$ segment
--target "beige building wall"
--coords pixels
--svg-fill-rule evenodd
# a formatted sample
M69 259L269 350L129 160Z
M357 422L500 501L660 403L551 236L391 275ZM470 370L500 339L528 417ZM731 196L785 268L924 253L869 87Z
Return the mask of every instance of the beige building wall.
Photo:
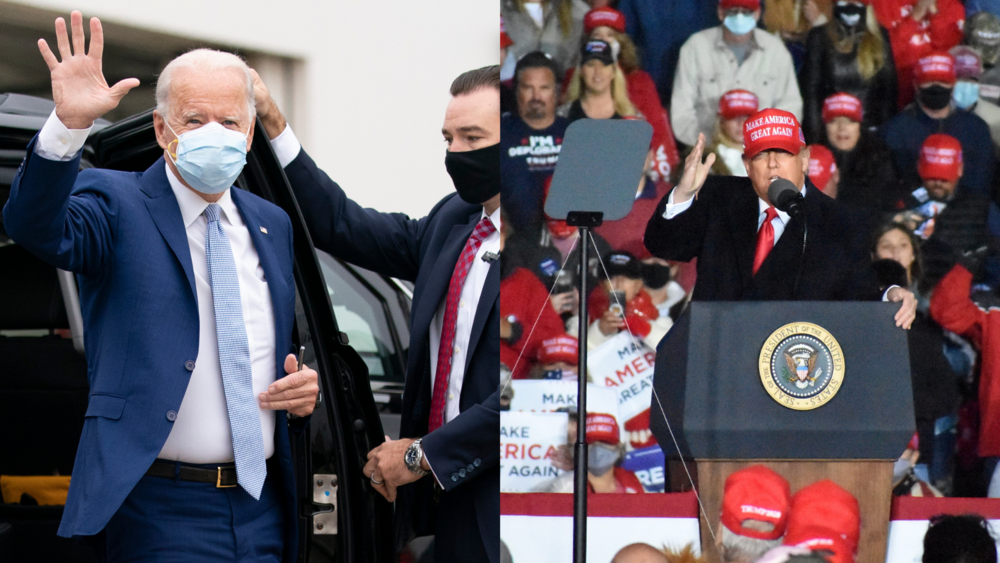
M454 189L443 165L445 148L440 132L451 80L463 71L499 62L496 4L468 0L404 1L355 1L175 0L169 3L134 0L21 0L14 2L0 1L0 26L14 22L20 30L36 30L54 46L53 17L79 8L85 17L98 16L104 23L109 45L115 40L124 70L131 54L155 66L179 50L204 45L240 51L259 70L288 116L297 135L312 157L360 204L384 211L401 211L416 217L426 214L439 199ZM33 55L41 71L46 69L31 40L17 64L30 66ZM127 109L152 107L147 94L139 94ZM9 37L8 41L27 41L27 36ZM5 63L0 53L0 73Z

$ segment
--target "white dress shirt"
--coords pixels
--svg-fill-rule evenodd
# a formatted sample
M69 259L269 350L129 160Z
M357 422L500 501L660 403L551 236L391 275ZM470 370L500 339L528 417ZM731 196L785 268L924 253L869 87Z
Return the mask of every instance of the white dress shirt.
M457 318L455 344L452 359L452 366L446 403L444 420L446 423L459 415L460 400L470 337L473 323L490 265L481 259L486 252L500 253L501 211L498 209L489 217L496 228L495 232L486 237L478 250L461 293ZM298 156L301 146L290 127L286 126L283 132L270 142L280 165L284 168ZM445 299L443 298L431 323L430 336L431 387L433 389L444 317ZM482 216L487 216L484 209Z
M166 175L179 206L188 241L196 287L199 317L199 348L195 367L169 436L158 457L165 459L193 463L213 463L234 461L231 432L222 380L214 313L214 304L209 280L205 247L207 220L202 214L209 202L182 184L167 164ZM255 400L276 378L274 315L270 294L262 267L246 226L232 199L231 193L227 190L218 203L221 209L220 220L231 247L239 281L242 310L249 346ZM51 160L72 160L81 149L90 130L69 130L53 113L40 131L35 151L38 155ZM265 457L270 457L274 451L275 412L270 410L259 410Z
M692 205L694 198L689 199L683 203L674 204L674 191L672 190L669 195L666 207L662 217L668 220L685 211ZM776 209L777 215L771 222L774 232L774 245L778 240L783 233L790 218L788 214L780 210ZM758 227L758 232L761 227L766 217L766 211L771 204L758 197L759 208ZM891 285L884 292L882 296L882 301L888 301L888 295L891 290L899 286ZM800 191L805 198L806 193L806 187L804 184Z

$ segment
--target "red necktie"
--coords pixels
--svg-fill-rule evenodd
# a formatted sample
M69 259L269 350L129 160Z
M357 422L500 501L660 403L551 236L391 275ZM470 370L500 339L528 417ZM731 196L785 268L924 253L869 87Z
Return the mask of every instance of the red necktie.
M754 257L753 270L753 274L755 275L765 260L774 245L775 239L775 233L772 221L778 215L776 210L773 206L766 209L766 216L762 225L758 231L756 248Z
M488 217L484 217L477 225L467 242L456 264L448 289L433 389L428 432L432 432L443 425L456 336L457 316L461 292L476 255L484 239L497 230Z

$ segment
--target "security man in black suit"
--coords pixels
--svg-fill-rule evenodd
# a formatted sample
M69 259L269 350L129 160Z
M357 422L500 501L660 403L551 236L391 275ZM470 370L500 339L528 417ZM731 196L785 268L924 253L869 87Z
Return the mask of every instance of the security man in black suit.
M916 300L910 291L894 285L882 294L871 266L867 234L846 208L824 194L808 181L809 152L797 120L792 113L767 108L748 119L744 127L744 161L749 177L707 177L715 157L714 153L701 162L705 141L703 134L687 159L681 181L659 204L646 229L644 243L653 255L667 260L688 261L697 257L697 280L692 299L704 301L777 300L837 301L842 300L884 300L903 303L894 318L897 326L908 329L915 318ZM781 178L788 180L803 194L801 217L793 218L772 206L767 194L772 181Z

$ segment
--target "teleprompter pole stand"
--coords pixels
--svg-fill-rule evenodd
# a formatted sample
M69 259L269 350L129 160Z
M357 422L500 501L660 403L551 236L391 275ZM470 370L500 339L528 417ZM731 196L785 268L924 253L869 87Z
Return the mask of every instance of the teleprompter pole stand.
M631 210L643 171L653 129L645 120L581 119L570 124L566 131L549 192L545 204L545 214L554 219L565 219L568 225L579 229L579 246L580 266L578 286L580 293L579 320L578 418L577 437L574 446L574 520L573 563L586 563L586 548L588 476L588 447L586 443L587 389L587 335L589 326L587 309L589 260L591 231L606 221L622 220Z
M574 563L586 563L587 504L588 484L588 446L586 442L587 384L587 342L589 326L586 295L588 295L587 279L589 258L590 230L603 224L603 212L578 212L574 211L567 214L567 225L580 228L578 241L580 261L579 283L580 301L578 318L579 352L579 366L585 366L578 369L578 388L577 409L578 413L577 438L574 449L575 470L574 479L574 511L573 524L574 528L573 559Z

